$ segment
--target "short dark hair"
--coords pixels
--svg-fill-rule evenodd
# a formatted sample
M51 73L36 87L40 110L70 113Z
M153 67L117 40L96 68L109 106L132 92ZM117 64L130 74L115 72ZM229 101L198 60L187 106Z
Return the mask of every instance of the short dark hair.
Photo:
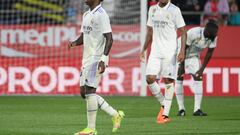
M99 0L102 2L103 2L103 0Z
M208 37L209 35L208 39L209 38L213 41L217 35L217 34L219 27L216 21L214 20L209 20L205 27L205 29L208 33Z
M208 31L211 35L212 34L217 33L217 32L219 28L219 27L216 21L211 19L212 20L209 20L205 27Z

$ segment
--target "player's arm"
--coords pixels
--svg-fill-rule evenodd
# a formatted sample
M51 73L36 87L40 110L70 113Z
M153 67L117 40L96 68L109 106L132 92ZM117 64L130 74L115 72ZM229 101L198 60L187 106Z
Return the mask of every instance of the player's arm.
M147 32L145 40L144 45L141 51L140 58L143 63L145 59L145 53L148 47L150 42L152 41L152 37L153 31L152 27L148 26L147 27Z
M103 34L106 39L106 42L104 50L104 55L108 56L112 46L113 42L112 33L111 32L109 33L105 33Z
M84 36L82 32L81 35L74 41L69 43L68 45L68 49L73 48L73 47L83 45L83 36Z
M105 61L106 62L107 61L109 53L111 49L113 43L112 32L108 32L110 33L105 33L103 34L106 39L105 48L104 47L104 52L98 66L99 72L101 74L105 71L106 65Z
M179 62L178 70L177 75L177 80L183 80L183 79L185 72L185 59L181 62ZM189 45L186 45L184 52L184 54L186 54L186 50L189 48Z
M113 43L112 30L111 28L109 16L106 14L101 14L101 16L99 16L98 23L99 23L99 27L105 39L106 39L105 42L104 50L100 60L98 64L98 70L101 75L104 72L108 62L109 54L110 51Z
M181 46L180 53L179 53L177 58L178 62L180 62L184 61L185 57L185 48L186 44L187 34L185 26L186 25L184 20L180 9L178 8L176 8L175 16L176 14L175 20L175 24L178 29L178 31L182 34L180 35L181 37Z
M208 50L203 62L203 63L200 69L196 72L195 76L200 79L202 79L203 72L210 60L214 51L214 48L208 48Z
M141 62L145 62L145 54L147 53L145 53L147 49L149 44L152 40L153 32L153 25L152 16L154 15L152 15L154 11L153 7L150 7L148 13L147 28L145 40L143 47L140 54L140 58Z
M183 62L185 58L186 43L187 37L187 33L185 27L181 27L177 29L181 32L181 48L177 58L179 62Z
M182 82L185 72L185 68L184 70L185 64L185 62L183 61L179 63L177 75L177 80L181 80Z

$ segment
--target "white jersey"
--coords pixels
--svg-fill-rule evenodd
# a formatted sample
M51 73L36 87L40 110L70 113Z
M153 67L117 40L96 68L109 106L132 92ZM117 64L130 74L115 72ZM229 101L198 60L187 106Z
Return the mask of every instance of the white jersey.
M171 57L176 54L177 44L177 34L176 29L185 26L185 23L180 10L178 7L169 2L165 7L161 8L158 4L150 7L148 15L148 18L147 25L153 28L153 39L151 49L151 54L149 55L153 55L162 58Z
M204 28L202 27L195 27L188 30L187 35L187 40L186 45L188 45L188 49L186 51L186 58L194 57L195 56L199 57L201 52L206 48L214 48L216 47L216 43L217 39L216 37L214 41L212 41L209 39L204 37ZM179 46L180 48L180 45Z
M91 10L88 11L84 13L83 18L82 26L81 27L81 31L83 34L84 42L83 40L84 46L82 63L83 67L85 67L94 63L100 60L103 54L105 46L106 40L103 34L112 32L112 29L111 29L109 17L106 12L101 6L101 4L100 4L91 11ZM106 65L109 63L105 63Z

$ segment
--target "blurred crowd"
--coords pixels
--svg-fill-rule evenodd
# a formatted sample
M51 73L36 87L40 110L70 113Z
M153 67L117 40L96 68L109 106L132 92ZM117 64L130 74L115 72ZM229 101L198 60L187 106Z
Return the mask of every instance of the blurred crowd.
M76 24L81 25L82 15L86 11L88 7L83 0L43 0L45 5L36 4L34 1L24 0L0 0L0 24L29 24L33 23L54 24ZM172 0L170 1L179 7L182 11L183 16L187 25L194 25L205 24L209 19L213 19L218 21L222 25L240 25L240 0ZM113 24L138 24L140 21L140 8L141 0L105 0L102 4L107 11ZM158 3L158 0L148 0L148 6L150 6ZM52 8L44 8L49 6L47 5L52 5Z
M240 25L240 14L239 10L240 6L240 0L171 0L172 3L178 6L182 10L184 18L187 24L194 25L205 24L209 19L213 19L219 22L219 24L224 25ZM150 6L158 3L158 0L148 0L148 5Z

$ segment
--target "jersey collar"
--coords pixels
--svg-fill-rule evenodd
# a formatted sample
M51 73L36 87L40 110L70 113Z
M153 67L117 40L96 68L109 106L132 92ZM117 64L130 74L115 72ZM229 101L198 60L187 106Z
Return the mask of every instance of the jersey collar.
M159 5L159 1L157 5L158 8L167 10L169 7L171 2L170 1L170 0L169 1L164 7L160 7Z
M92 11L89 9L89 13L90 11L93 15L101 6L101 4L97 5Z

